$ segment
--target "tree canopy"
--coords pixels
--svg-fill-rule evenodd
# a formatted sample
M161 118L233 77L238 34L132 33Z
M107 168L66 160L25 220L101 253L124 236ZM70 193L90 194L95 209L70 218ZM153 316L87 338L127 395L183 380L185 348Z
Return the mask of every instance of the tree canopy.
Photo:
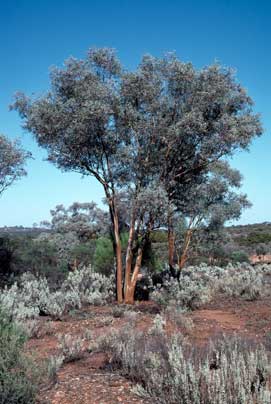
M0 195L15 181L22 177L26 175L26 172L24 166L27 158L30 157L30 153L26 152L21 148L20 144L17 140L13 141L9 140L6 136L0 134Z
M247 149L253 137L260 135L262 131L259 116L253 113L251 99L237 81L232 71L217 64L198 70L190 63L183 63L173 53L159 59L146 54L134 72L128 72L123 68L112 49L91 49L84 60L68 59L63 68L54 68L51 72L51 90L45 95L32 99L19 92L12 108L17 109L24 122L24 127L33 133L39 145L48 150L48 160L63 170L94 176L103 185L113 227L117 265L117 278L118 300L122 301L122 263L117 194L124 190L129 196L129 237L126 255L124 292L127 301L131 301L142 259L145 237L155 225L161 212L157 205L164 208L174 202L175 194L180 198L207 175L210 165L224 157L231 155L238 149ZM139 236L138 229L144 229Z
M58 205L50 211L51 215L51 221L43 221L41 224L54 232L64 234L72 232L77 236L79 240L88 240L107 233L109 229L109 218L107 213L101 209L97 207L97 204L93 202L85 203L74 202L72 205L66 208L62 205Z

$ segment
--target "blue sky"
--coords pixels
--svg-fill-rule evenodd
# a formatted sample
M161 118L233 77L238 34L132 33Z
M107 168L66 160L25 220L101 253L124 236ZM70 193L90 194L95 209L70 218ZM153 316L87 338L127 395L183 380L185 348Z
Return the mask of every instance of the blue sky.
M21 90L28 94L45 92L49 87L48 71L51 65L61 66L64 60L71 55L79 58L84 57L88 48L92 46L104 46L116 48L123 64L129 69L134 69L145 52L158 56L168 51L175 51L182 60L191 62L199 68L218 60L224 65L231 66L237 70L237 77L255 101L255 111L260 112L265 131L262 137L253 142L250 153L240 153L233 158L232 165L243 173L244 178L242 191L246 193L253 204L252 208L244 212L239 222L243 224L256 222L271 221L271 211L270 207L271 193L270 179L271 173L270 155L271 151L271 104L270 100L271 86L271 56L270 52L271 32L271 1L231 0L180 1L139 0L135 1L49 0L12 0L0 3L0 42L1 46L0 85L0 132L12 138L21 137L24 147L32 152L35 159L27 164L28 176L10 187L0 198L0 225L31 225L49 217L49 211L57 204L62 203L68 205L75 201L88 201L93 200L100 203L103 196L102 190L94 179L82 178L77 174L61 172L44 160L46 153L37 147L30 134L23 132L16 112L9 112L8 107L15 92Z

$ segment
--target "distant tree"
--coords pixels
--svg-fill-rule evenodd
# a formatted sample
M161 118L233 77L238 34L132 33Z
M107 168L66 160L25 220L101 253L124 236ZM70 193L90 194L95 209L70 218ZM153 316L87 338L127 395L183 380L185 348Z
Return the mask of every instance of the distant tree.
M242 177L238 170L232 169L226 161L219 161L211 166L204 181L190 189L186 196L187 198L185 206L181 205L180 210L181 214L179 220L177 219L178 225L175 238L175 243L177 251L179 269L182 269L186 262L193 235L197 232L197 242L205 245L212 240L212 243L218 247L219 239L222 235L220 229L224 227L225 222L238 219L244 209L252 206L247 199L246 195L235 193L240 188ZM213 238L217 238L215 243ZM221 243L224 243L222 238Z
M19 141L12 141L3 135L0 134L0 195L15 181L26 175L26 172L24 166L27 158L30 157L30 153L24 151L21 147Z
M215 65L197 71L191 64L180 62L174 54L161 59L144 56L136 72L127 72L122 67L111 49L91 49L85 60L68 59L63 69L54 69L51 74L51 90L47 95L32 100L19 93L13 106L24 120L24 127L33 133L39 145L48 150L48 159L63 170L94 176L103 187L110 214L114 237L114 249L116 257L118 302L123 302L123 285L125 302L133 304L135 287L142 260L144 247L151 231L165 221L164 214L168 210L176 190L189 188L190 184L198 181L211 163L239 149L246 149L254 136L261 134L260 118L251 111L252 102L244 90L236 81L231 71ZM120 219L117 195L122 190L130 196L126 203L129 214L129 234L125 262L125 282L122 281L123 269L120 233Z
M97 204L93 202L87 203L82 203L76 202L67 208L62 205L58 205L50 211L51 215L51 220L41 222L41 226L45 227L52 231L39 235L39 240L45 240L55 247L57 252L58 260L66 263L71 270L79 269L79 266L91 264L94 258L95 246L97 239L102 236L109 233L110 229L110 222L108 213L97 207Z
M109 232L109 228L110 224L108 214L101 209L97 207L97 204L93 202L87 203L82 203L76 202L67 208L62 205L58 205L50 211L51 215L51 221L43 221L41 224L56 233L66 234L65 233L75 233L79 240L87 240L92 239Z

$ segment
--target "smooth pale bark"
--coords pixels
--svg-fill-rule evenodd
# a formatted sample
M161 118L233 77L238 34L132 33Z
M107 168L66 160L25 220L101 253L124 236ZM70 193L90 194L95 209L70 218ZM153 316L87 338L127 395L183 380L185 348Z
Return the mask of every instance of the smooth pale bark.
M116 256L117 276L117 299L118 303L122 303L123 301L122 280L122 260L121 241L119 231L119 225L118 218L116 214L114 214L114 234L116 249Z
M129 285L129 281L131 276L132 265L133 257L133 249L132 251L135 232L135 222L134 217L133 215L130 225L129 235L127 247L126 256L125 275L125 280L124 293L126 296L127 289Z
M72 269L73 267L73 271L76 271L78 269L79 263L76 257L73 262Z
M137 280L141 267L142 260L143 254L143 249L139 248L135 265L132 276L129 276L129 278L127 278L126 284L126 288L124 298L124 302L127 304L134 304L135 299L134 301L135 289Z
M184 266L186 262L187 258L187 254L189 249L189 246L191 241L193 230L194 229L188 229L186 233L184 244L184 246L179 262L179 269L181 270Z
M116 259L116 279L117 299L118 303L123 303L123 290L122 267L122 255L121 242L119 228L119 222L117 210L114 195L113 197L109 194L108 187L104 187L107 199L109 206L110 214L113 227L114 247Z

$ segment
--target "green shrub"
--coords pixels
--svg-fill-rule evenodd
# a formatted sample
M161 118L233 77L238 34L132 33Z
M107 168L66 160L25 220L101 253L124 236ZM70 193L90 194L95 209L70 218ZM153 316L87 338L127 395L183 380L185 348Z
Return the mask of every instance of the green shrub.
M110 238L104 237L100 237L96 242L96 247L94 257L94 267L95 271L100 273L104 275L111 275L114 267L114 253L112 241Z
M71 259L72 261L76 261L81 267L84 266L88 266L93 262L95 250L95 240L91 240L85 243L78 244L72 249L71 254Z
M150 238L151 238L151 242L156 243L167 243L168 241L168 235L166 231L157 230L152 232Z
M245 262L249 263L249 258L248 254L244 251L240 250L241 251L236 251L231 254L231 261L235 263L238 262Z
M28 404L35 403L35 397L37 390L39 374L32 361L23 354L22 350L26 339L25 336L17 326L10 322L10 319L0 310L0 404Z

